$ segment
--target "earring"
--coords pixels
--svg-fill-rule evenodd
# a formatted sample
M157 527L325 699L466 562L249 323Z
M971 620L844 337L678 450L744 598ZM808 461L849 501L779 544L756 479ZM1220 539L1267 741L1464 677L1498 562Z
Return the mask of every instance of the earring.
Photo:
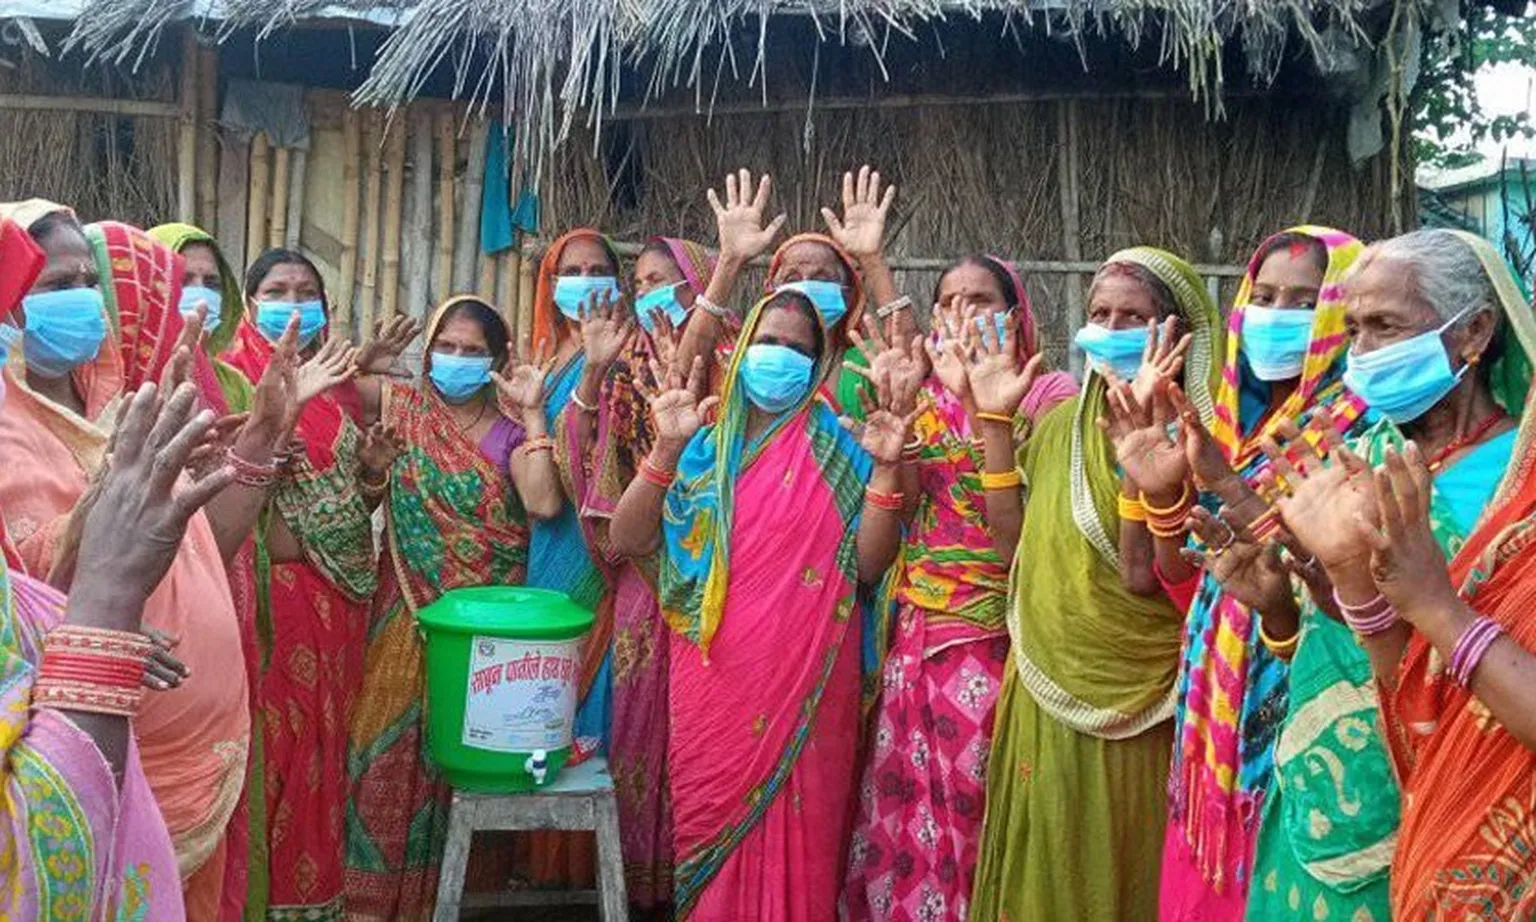
M1468 365L1475 366L1481 361L1481 353L1474 353L1467 357L1466 362Z

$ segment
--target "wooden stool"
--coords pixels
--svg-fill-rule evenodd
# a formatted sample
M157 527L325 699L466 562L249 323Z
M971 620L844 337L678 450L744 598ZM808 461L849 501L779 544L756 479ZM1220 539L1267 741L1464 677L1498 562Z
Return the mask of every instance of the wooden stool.
M551 786L528 792L508 794L482 794L455 790L453 794L445 850L441 868L434 922L457 922L461 908L597 903L603 922L627 922L627 905L620 845L616 798L605 758L593 758L575 767L563 770ZM538 830L595 830L597 849L597 891L516 891L464 898L463 887L473 831Z

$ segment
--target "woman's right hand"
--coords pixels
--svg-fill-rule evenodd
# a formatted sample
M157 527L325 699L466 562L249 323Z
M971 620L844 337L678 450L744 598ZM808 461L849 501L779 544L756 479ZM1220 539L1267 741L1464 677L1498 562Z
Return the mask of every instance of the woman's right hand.
M197 387L184 383L163 403L157 386L147 383L132 395L116 431L97 496L83 525L76 571L71 590L71 611L91 612L93 625L137 631L144 603L166 574L183 540L189 521L205 504L233 482L234 470L226 465L179 489L176 485L194 451L203 443L215 420L211 411L196 412Z
M1294 424L1288 421L1277 427L1277 434L1287 440L1284 450L1272 436L1265 436L1259 444L1269 460L1272 474L1284 480L1286 495L1277 502L1287 532L1339 582L1339 575L1368 565L1373 545L1370 539L1379 522L1378 506L1369 464L1343 446L1342 441L1330 428L1323 436L1330 449L1331 462L1327 465Z
M394 428L385 426L382 422L376 422L365 430L363 440L358 452L360 462L364 476L369 479L374 479L384 476L392 467L395 461L404 450L403 441Z
M1155 321L1148 320L1148 341L1144 351L1142 364L1130 385L1137 402L1144 405L1152 402L1160 382L1176 382L1182 371L1187 353L1192 343L1192 334L1187 334L1175 341L1174 337L1178 330L1179 318L1170 316L1160 327Z
M754 188L752 173L744 168L725 178L725 200L723 204L714 189L707 190L707 199L716 217L720 258L739 265L765 252L786 221L787 216L781 213L765 228L762 223L771 188L771 178L765 174Z
M380 321L376 326L372 336L357 349L354 358L359 373L379 375L390 374L395 371L394 367L400 356L421 331L420 326L408 315L396 314L391 317ZM408 376L409 372L402 371L398 373Z
M1165 505L1175 504L1187 485L1189 468L1184 450L1168 435L1168 426L1173 418L1172 406L1168 399L1166 381L1155 389L1151 400L1144 403L1138 398L1134 386L1118 380L1110 373L1106 398L1106 416L1099 418L1098 426L1109 435L1124 475L1150 500Z
M588 366L595 370L607 370L618 357L635 326L634 313L627 309L622 298L616 300L607 294L592 294L580 309L580 327L581 339Z
M657 449L676 455L703 425L718 403L718 397L705 396L706 384L704 356L695 356L686 379L675 365L664 370L658 362L652 361L652 373L658 384L657 390L651 395L650 406L655 428Z
M969 387L978 411L1013 418L1033 385L1044 358L1043 354L1036 354L1026 362L1019 362L1016 341L1015 319L1010 321L1005 337L1000 342L991 316L982 314L983 328L980 332L968 366Z
M1277 612L1288 606L1294 608L1289 569L1284 562L1279 545L1274 543L1258 544L1245 529L1235 528L1223 517L1214 516L1205 508L1197 506L1190 511L1188 522L1204 546L1203 550L1186 549L1180 553L1191 565L1208 571L1234 599L1256 612Z
M922 342L934 372L947 390L964 403L972 399L967 363L967 354L974 346L975 328L966 326L957 316L958 311L942 308L936 304L933 309L934 329Z

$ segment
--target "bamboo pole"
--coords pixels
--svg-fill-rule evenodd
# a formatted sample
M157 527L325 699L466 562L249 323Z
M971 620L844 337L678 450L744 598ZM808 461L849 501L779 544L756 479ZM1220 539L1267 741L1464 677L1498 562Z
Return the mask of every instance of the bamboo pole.
M496 283L498 272L498 262L501 258L501 254L482 254L480 259L478 284L475 290L478 295L488 303L494 306L496 302Z
M217 118L219 60L217 48L199 48L199 66L197 126L198 135L197 168L197 217L205 231L216 235L218 231L217 217L218 203L218 167Z
M283 246L286 240L287 210L289 200L290 152L287 148L277 147L273 151L273 172L271 202L271 213L267 243L270 248L277 248Z
M453 294L454 230L454 207L456 156L454 131L455 113L450 107L438 114L436 123L438 150L438 206L439 214L437 231L436 286L436 300L440 302Z
M246 252L246 236L250 167L250 142L237 132L224 131L219 148L219 164L217 194L217 224L222 231L220 237L224 251L237 258Z
M468 151L462 211L464 216L458 224L454 256L453 279L455 291L469 291L476 283L475 268L479 245L479 215L481 207L486 147L489 125L484 119L476 122L472 129Z
M365 171L362 219L366 222L363 227L363 273L358 311L359 337L366 340L373 333L378 282L382 170L381 151L382 135L382 120L378 109L370 109L366 116L363 142L366 167Z
M184 28L180 65L180 82L177 95L179 118L177 151L178 165L177 207L179 220L186 223L193 223L196 219L197 131L198 66L200 60L194 26L189 24Z
M1058 107L1058 128L1061 150L1058 161L1058 173L1064 256L1071 262L1081 261L1079 207L1078 108L1075 100L1065 100ZM1067 328L1074 331L1083 325L1084 312L1082 277L1074 272L1068 276L1065 283L1068 320ZM1080 350L1069 350L1069 364L1073 374L1082 374L1082 356Z
M498 264L499 274L497 296L497 306L512 332L515 341L517 333L518 289L521 264L520 234L514 231L514 241L512 247L498 254Z
M287 209L287 225L283 245L291 250L299 247L302 228L307 168L307 151L303 149L294 149L290 155L290 170Z
M400 281L402 222L405 159L408 123L406 118L399 118L386 127L387 134L385 145L386 188L383 231L381 295L376 322L394 316L398 310Z
M516 335L520 350L525 357L530 359L537 358L527 355L533 330L533 309L536 286L536 270L537 260L533 259L531 254L525 254L519 249L519 263Z
M430 296L429 275L432 253L432 209L433 177L432 162L435 137L433 119L430 112L421 112L411 118L411 191L410 198L412 218L406 239L406 269L407 279L405 313L419 321L424 320ZM451 193L449 199L451 215Z
M339 262L339 282L336 309L337 324L343 330L350 330L352 321L357 262L357 252L359 225L359 188L358 163L361 153L360 118L357 111L349 107L344 110L342 118L343 142L343 206L341 252Z
M269 161L270 157L270 147L266 134L258 132L252 139L250 158L250 179L246 233L246 261L248 265L258 257L266 242L267 209L270 190Z
M179 102L168 102L91 97L55 96L36 94L0 94L0 110L29 111L86 112L122 116L140 116L170 118L174 119L182 117L182 110Z

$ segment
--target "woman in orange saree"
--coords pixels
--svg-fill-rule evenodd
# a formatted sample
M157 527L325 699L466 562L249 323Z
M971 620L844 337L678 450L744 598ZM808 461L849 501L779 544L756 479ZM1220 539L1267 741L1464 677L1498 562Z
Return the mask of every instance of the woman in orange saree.
M87 328L84 302L68 308L71 328L32 330L44 317L28 317L28 333L5 369L11 400L0 420L0 447L34 463L6 467L0 478L0 501L26 567L66 584L72 575L71 518L104 459L111 424L124 389L158 379L176 344L183 325L176 307L181 279L180 258L136 229L109 222L82 230L68 210L48 203L24 203L0 209L26 225L50 258L33 292L93 291L105 279L111 298L95 297L102 320ZM168 825L184 885L189 919L218 918L221 894L241 869L229 868L228 831L243 789L250 734L250 713L240 629L225 568L225 557L210 512L194 515L169 572L148 599L143 623L171 639L190 674L180 687L147 700L133 722L148 780ZM242 438L242 456L258 461L257 441L270 454L271 437L249 429L255 439ZM89 333L97 342L91 349L80 339Z

